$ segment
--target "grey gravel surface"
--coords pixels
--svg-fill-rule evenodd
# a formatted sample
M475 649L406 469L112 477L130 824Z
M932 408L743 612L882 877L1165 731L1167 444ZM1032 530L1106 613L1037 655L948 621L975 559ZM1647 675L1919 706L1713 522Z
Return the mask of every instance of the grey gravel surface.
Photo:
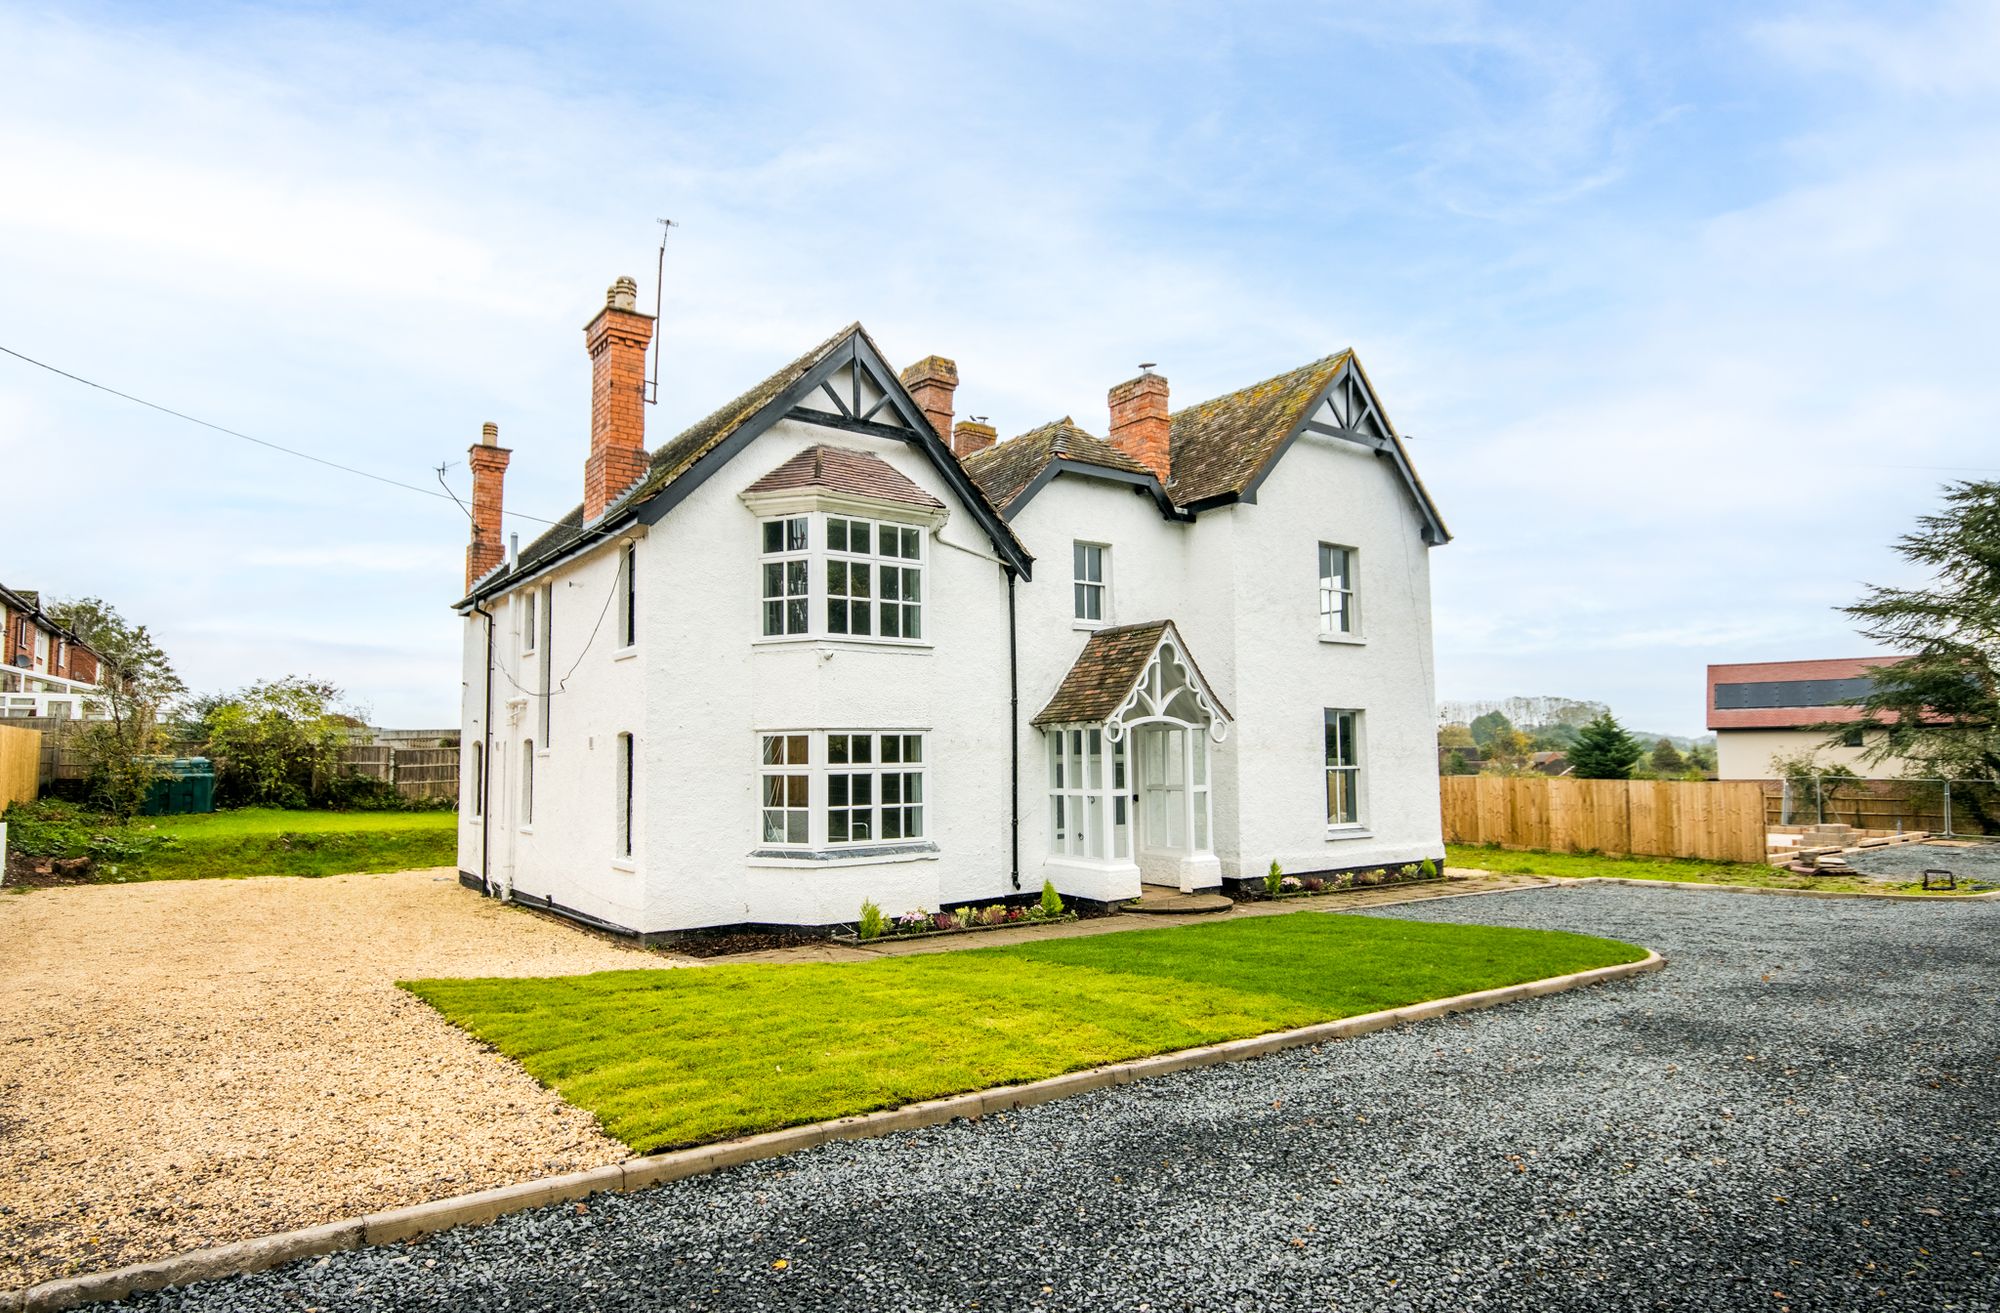
M1850 866L1862 873L1908 880L1917 878L1927 868L1951 870L1964 882L1970 880L1985 883L2000 883L2000 842L1963 843L1950 842L1930 843L1926 842L1871 849L1859 849L1843 854Z
M1664 973L1267 1059L1181 1074L994 1119L823 1149L645 1192L542 1210L407 1245L341 1254L268 1273L143 1297L146 1308L193 1310L672 1309L1760 1309L1993 1309L2000 1275L2000 1011L1994 997L2000 906L1746 898L1689 890L1575 886L1394 909L1413 918L1579 929L1650 944L1670 957Z

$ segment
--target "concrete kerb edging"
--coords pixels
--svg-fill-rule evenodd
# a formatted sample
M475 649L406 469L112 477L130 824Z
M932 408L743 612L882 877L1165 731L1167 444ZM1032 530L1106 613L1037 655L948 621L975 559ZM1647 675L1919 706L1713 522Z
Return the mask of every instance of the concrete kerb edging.
M0 1293L0 1313L40 1313L125 1298L129 1294L261 1271L294 1260L365 1246L388 1244L545 1205L580 1200L597 1193L635 1190L796 1152L836 1140L863 1139L1010 1111L1149 1078L1333 1041L1410 1023L1614 981L1661 969L1666 961L1655 951L1642 960L1415 1004L1295 1029L1126 1061L1018 1085L997 1087L624 1162L195 1251L151 1262Z
M1801 889L1597 876L1593 877L1550 877L1558 884L1604 883L1630 887L1683 889L1740 894L1786 896L1822 899L1845 899L1924 902L2000 900L2000 890L1977 893L1875 893L1856 891Z

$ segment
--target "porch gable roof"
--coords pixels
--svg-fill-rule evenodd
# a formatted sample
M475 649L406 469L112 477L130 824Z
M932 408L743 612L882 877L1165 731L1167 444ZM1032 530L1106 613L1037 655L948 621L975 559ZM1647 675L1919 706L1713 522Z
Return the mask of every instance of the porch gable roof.
M1091 724L1105 722L1117 712L1136 687L1163 641L1171 633L1180 652L1186 657L1190 673L1224 721L1234 719L1206 680L1185 640L1170 619L1098 629L1092 634L1047 705L1030 722L1038 727L1056 724Z

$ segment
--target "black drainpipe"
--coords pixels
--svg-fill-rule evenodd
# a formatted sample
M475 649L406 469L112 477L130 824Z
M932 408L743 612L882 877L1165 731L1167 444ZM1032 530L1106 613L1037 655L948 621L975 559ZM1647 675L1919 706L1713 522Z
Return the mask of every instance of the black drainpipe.
M489 873L490 810L491 739L493 640L495 616L476 602L472 610L486 618L486 654L483 678L482 753L477 803L481 820L481 851L480 876L482 891L491 896Z
M1017 640L1015 597L1016 573L1011 567L1005 570L1007 582L1009 642L1010 708L1009 722L1010 760L1010 805L1011 809L1010 850L1012 888L1017 891L1021 889L1019 828L1020 824L1020 770L1018 725L1019 715Z

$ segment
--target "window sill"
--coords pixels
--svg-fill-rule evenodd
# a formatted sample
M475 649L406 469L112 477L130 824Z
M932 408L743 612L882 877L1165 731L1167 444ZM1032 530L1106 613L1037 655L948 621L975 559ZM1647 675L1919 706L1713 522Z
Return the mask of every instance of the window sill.
M1341 826L1329 826L1326 831L1325 839L1329 842L1356 839L1374 838L1372 830L1363 825L1343 825Z
M750 866L789 869L822 869L901 862L938 860L939 850L936 844L928 840L905 843L888 843L824 849L757 848L747 856Z
M624 661L634 659L638 654L637 644L613 651L612 660L617 661Z
M522 835L527 835L531 836L535 833L533 825L523 826L518 828L518 833Z
M636 873L638 869L637 863L629 859L613 858L609 864L613 870L625 873Z
M1110 622L1106 620L1073 619L1071 628L1075 630L1090 631L1111 627Z
M927 640L908 640L874 637L824 636L792 636L788 637L766 637L753 640L752 649L775 650L790 648L813 648L824 651L849 650L888 650L911 651L928 653L934 650L934 644Z
M1359 634L1345 633L1330 633L1322 632L1318 636L1320 642L1329 644L1358 646L1367 644L1365 636Z

